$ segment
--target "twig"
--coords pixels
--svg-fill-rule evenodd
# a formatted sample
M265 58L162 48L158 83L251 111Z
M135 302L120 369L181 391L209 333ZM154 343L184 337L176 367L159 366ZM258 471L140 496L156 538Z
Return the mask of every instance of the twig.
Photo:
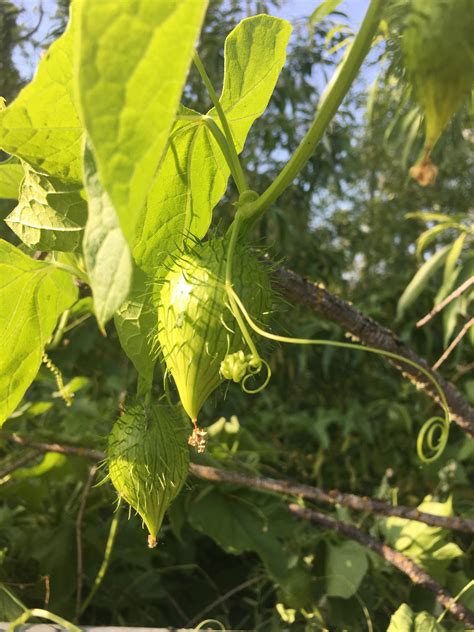
M30 452L29 452L21 457L15 461L6 466L0 473L0 481L13 472L18 469L22 467L35 459L41 452L40 450L36 449Z
M120 515L120 505L118 505L112 520L106 545L103 560L96 577L92 588L89 594L80 608L79 616L81 616L87 609L100 586L105 576L109 565L118 527Z
M104 459L105 455L103 452L92 449L54 443L32 442L16 434L5 435L0 433L0 438L10 442L21 446L34 448L42 452L54 452L64 454L74 455L88 458L94 461L100 461Z
M82 525L87 499L90 492L93 481L97 472L98 466L94 465L89 469L89 474L82 493L79 509L76 521L76 538L77 560L77 579L76 600L75 621L78 623L81 609L83 578L83 558L82 535Z
M256 583L262 579L259 577L254 577L238 585L231 589L223 595L214 600L212 603L207 606L185 624L185 628L191 628L204 616L211 611L217 606L228 599L235 594Z
M437 601L448 610L458 621L474 625L474 613L455 601L451 594L445 590L442 586L407 556L380 542L354 526L340 521L332 517L313 510L301 507L295 504L290 504L289 508L292 513L299 517L328 528L350 538L373 551L408 576L413 583L420 585L434 593Z
M437 370L441 365L449 356L454 349L459 343L467 332L469 331L470 327L474 326L474 316L466 323L458 334L452 342L443 353L433 366L433 369Z
M393 506L382 501L369 498L341 492L337 490L326 490L316 487L294 483L288 481L239 473L202 465L190 463L190 473L201 479L218 482L222 482L310 499L314 501L328 504L345 506L357 511L369 512L389 516L393 516L416 521L442 528L470 533L474 533L474 520L460 517L445 517L419 511L418 509L404 506ZM30 442L15 435L6 435L0 434L1 438L25 446L40 447L41 450L81 456L96 461L102 461L105 457L104 452L73 446Z
M416 327L422 327L427 323L440 312L453 300L458 297L472 285L474 284L474 275L473 275L457 288L442 301L435 306L426 316L421 319L416 323Z
M317 487L292 483L288 481L243 474L191 463L189 472L202 479L223 482L310 499L314 501L328 504L345 506L357 511L362 511L418 521L433 526L470 533L474 533L474 520L457 517L447 517L426 513L414 508L403 506L393 506L381 501L333 490L328 491Z
M402 356L420 365L433 375L444 393L454 422L458 424L466 434L474 438L474 410L454 385L432 370L429 364L412 350L392 331L363 314L345 300L330 293L320 284L310 281L281 266L273 272L274 286L289 300L307 307L317 314L341 327L366 345ZM422 389L426 394L439 403L438 394L430 381L412 366L393 360L387 360L418 388Z

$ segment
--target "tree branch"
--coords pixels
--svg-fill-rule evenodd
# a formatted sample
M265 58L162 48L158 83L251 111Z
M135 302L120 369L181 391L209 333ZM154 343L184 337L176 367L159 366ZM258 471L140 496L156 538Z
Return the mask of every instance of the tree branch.
M403 342L393 331L384 327L371 318L364 315L349 303L327 291L322 285L308 280L281 266L274 273L274 285L288 300L310 308L313 312L338 325L365 344L381 350L397 354L419 364L434 376L444 393L453 419L465 433L474 438L474 411L454 385L442 377L430 367L426 360L420 357ZM438 395L432 383L413 367L394 360L387 360L418 388L422 390L434 400L439 403Z
M375 552L388 562L407 575L414 584L421 585L435 594L436 600L452 614L458 621L474 625L474 614L456 601L442 586L413 561L403 554L380 542L354 526L340 521L332 517L313 510L301 507L295 504L290 504L289 509L294 515L337 532L357 542Z
M328 491L317 487L293 483L288 481L244 474L191 463L190 472L201 479L219 482L223 482L310 499L314 501L332 505L341 505L355 510L418 521L433 526L470 533L474 533L474 520L457 517L445 517L427 513L405 506L394 506L382 501L333 490Z
M341 505L356 511L361 511L413 520L437 527L469 533L474 533L474 520L458 517L445 517L427 513L405 506L394 506L382 501L333 490L329 491L316 487L294 483L288 481L240 473L197 464L190 463L190 473L199 478L204 480L234 484L261 490L304 498L331 505ZM105 453L98 451L74 446L31 442L16 435L8 435L0 434L1 438L19 445L33 447L44 451L81 456L99 462L105 458Z

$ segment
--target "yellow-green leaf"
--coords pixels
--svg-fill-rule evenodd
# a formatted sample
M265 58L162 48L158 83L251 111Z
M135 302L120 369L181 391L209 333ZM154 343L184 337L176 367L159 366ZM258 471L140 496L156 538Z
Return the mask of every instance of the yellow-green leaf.
M7 152L25 160L38 169L61 178L81 182L81 147L82 129L74 100L72 73L73 39L73 24L70 23L65 33L50 47L41 60L34 78L8 107L0 111L0 147Z
M34 379L41 363L44 346L52 334L59 316L66 309L77 299L77 289L70 274L59 269L51 264L33 260L6 241L0 240L0 425L20 402L26 390Z
M103 187L109 195L116 210L123 232L129 243L133 243L138 221L161 160L176 113L196 41L199 35L208 0L162 0L158 3L147 0L83 0L80 5L80 17L76 43L78 48L77 65L77 85L82 118L92 145Z

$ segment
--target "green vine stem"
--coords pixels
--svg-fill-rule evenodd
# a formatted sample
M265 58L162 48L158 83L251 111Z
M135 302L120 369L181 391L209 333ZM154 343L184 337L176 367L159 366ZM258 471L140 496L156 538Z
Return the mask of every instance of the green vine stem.
M80 628L71 623L59 616L46 610L38 608L34 608L26 610L16 619L12 622L7 629L7 632L15 632L18 628L20 626L28 622L32 617L37 617L51 621L61 626L66 630L70 632L81 632Z
M226 137L220 129L213 118L208 115L202 115L202 120L217 142L223 154L240 194L241 193L245 192L248 188L239 160L235 151L234 144L230 145Z
M120 517L121 509L120 500L111 523L103 560L96 577L92 588L90 592L80 608L79 616L81 616L87 609L100 586L104 578L110 563L111 556L115 542Z
M344 98L348 92L370 48L375 34L379 24L381 12L387 0L371 0L370 4L360 29L342 61L324 92L312 124L295 152L288 162L272 183L251 208L247 209L245 219L251 223L260 217L288 187L309 160Z
M216 92L196 50L193 57L194 63L205 85L224 131L224 136L227 147L227 151L223 152L229 165L232 175L240 193L249 189L245 174L240 163L231 129ZM222 149L221 143L218 141L219 145ZM207 118L213 120L209 115Z
M293 338L270 333L261 328L252 320L245 307L233 288L227 288L228 293L232 295L233 300L248 324L253 331L265 338L282 343L308 345L320 345L359 350L396 360L414 367L430 380L438 393L445 416L441 417L432 417L423 424L417 439L417 450L419 458L425 463L429 463L439 458L445 447L448 439L450 422L450 411L444 393L436 379L423 367L413 361L394 353L359 344L320 339ZM424 452L425 440L431 453L427 456Z

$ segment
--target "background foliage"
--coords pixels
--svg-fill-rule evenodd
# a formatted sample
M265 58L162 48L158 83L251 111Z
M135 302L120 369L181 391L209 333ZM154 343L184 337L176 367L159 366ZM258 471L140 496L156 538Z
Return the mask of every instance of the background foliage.
M472 224L472 138L467 131L468 112L458 112L435 152L441 175L433 188L423 189L407 178L407 168L419 152L418 128L410 127L411 104L405 99L397 49L381 41L308 166L255 229L255 241L297 272L320 281L386 326L394 327L423 356L434 362L465 320L468 309L467 298L419 331L414 323L430 309L438 292L446 293L473 273L472 228L451 279L438 267L395 322L398 301L419 265L442 247L451 243ZM139 520L121 515L117 539L105 580L81 620L89 624L191 626L210 615L228 628L267 630L386 630L392 613L405 601L415 611L440 612L431 595L355 543L292 519L280 499L228 485L206 483L190 477L184 492L169 512L157 550L149 553ZM232 385L224 398L210 398L202 417L210 423L210 448L202 462L415 505L425 501L425 510L447 514L453 501L455 513L473 517L472 446L456 427L440 461L421 467L415 452L417 430L434 405L377 359L349 351L275 346L269 349L274 378L267 390L251 399ZM76 606L76 523L91 465L82 458L48 454L34 464L4 476L0 482L0 579L27 606L42 606L73 619ZM112 323L103 337L90 313L90 296L82 289L83 298L68 321L77 323L49 353L75 396L72 408L65 407L52 374L43 366L23 403L5 424L4 432L100 449L127 394L136 392L135 374L120 348ZM343 42L345 32L331 29L345 19L340 13L312 26L307 20L299 21L291 41L288 58L267 111L253 126L242 157L253 189L264 191L294 149L311 119L319 96L318 77L333 70L341 52L328 50ZM472 543L465 536L418 524L349 513L340 507L336 513L405 552L456 594L472 576ZM216 88L221 88L224 37L242 17L278 8L276 4L244 1L211 2L200 44L201 58ZM106 483L90 489L83 519L84 595L91 589L103 555L114 507L114 493ZM10 2L0 2L2 38L0 93L10 102L23 82L12 55L25 33L22 16ZM344 339L344 332L301 309L282 304L276 323L291 335ZM444 364L443 371L474 404L473 352L467 337ZM184 105L204 112L211 105L198 74L192 69L187 81ZM218 209L221 227L230 223L232 190L228 191ZM66 3L59 3L54 32L41 44L45 45L65 28ZM0 438L4 470L19 456ZM0 618L10 619L15 605L1 593ZM420 248L419 233L442 223L450 224L442 231L433 231ZM1 236L18 245L17 236L2 222ZM4 218L15 204L1 201ZM473 608L473 589L462 600ZM377 85L367 86L368 76L377 76ZM461 629L445 618L446 629Z

